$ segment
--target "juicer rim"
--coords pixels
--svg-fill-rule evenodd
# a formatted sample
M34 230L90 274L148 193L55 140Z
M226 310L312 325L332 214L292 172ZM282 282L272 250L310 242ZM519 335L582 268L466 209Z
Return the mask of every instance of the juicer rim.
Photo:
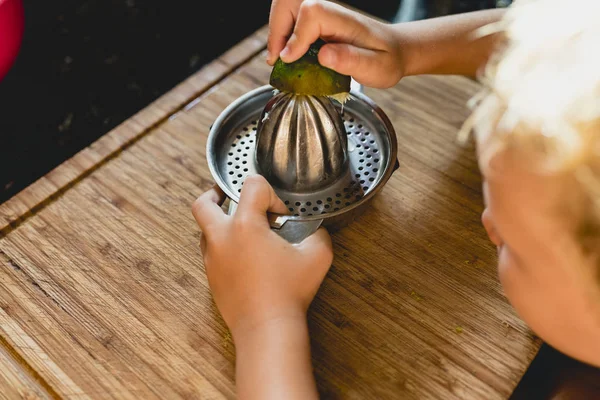
M311 216L298 216L270 213L269 219L281 225L288 221L299 221L303 222L323 220L339 216L351 211L369 201L382 189L398 166L397 153L398 149L396 132L391 122L385 113L370 97L359 91L351 89L348 102L355 98L366 103L382 122L388 133L390 146L388 163L383 174L372 190L359 200L337 211ZM277 89L268 84L251 90L240 96L223 109L211 126L207 140L206 149L206 158L209 169L216 183L232 203L239 204L239 196L234 193L221 177L217 167L215 142L221 128L232 114L246 101L258 95L269 91L273 92Z

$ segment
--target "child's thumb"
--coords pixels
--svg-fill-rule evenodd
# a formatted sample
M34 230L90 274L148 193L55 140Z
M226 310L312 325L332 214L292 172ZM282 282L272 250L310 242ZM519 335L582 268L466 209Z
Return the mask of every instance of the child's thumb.
M334 70L342 74L351 76L357 81L366 86L377 87L384 85L385 77L381 74L376 72L380 69L381 59L380 54L374 50L366 49L343 43L330 43L323 46L319 52L319 63L323 66Z

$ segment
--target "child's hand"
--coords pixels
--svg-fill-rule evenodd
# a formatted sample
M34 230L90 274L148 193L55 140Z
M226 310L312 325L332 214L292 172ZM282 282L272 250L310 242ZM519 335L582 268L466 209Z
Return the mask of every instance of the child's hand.
M273 0L269 22L268 61L272 66L279 56L285 63L293 62L305 54L311 44L320 38L328 42L319 50L319 62L324 66L350 76L363 85L376 88L387 88L396 84L403 76L426 74L455 74L475 77L478 71L486 62L496 43L497 35L487 35L476 39L471 35L479 28L499 20L504 13L505 9L492 9L415 21L391 24L379 21L330 1L320 0Z
M201 195L193 204L193 214L202 232L201 247L209 283L216 303L235 340L237 334L273 320L295 318L305 320L307 310L331 264L333 256L330 238L326 230L321 229L298 245L291 244L271 230L267 217L267 211L283 214L287 213L287 209L266 180L260 175L247 177L243 187L238 208L233 216L225 214L220 206L226 196L216 187Z
M269 18L269 26L267 63L273 66L279 55L285 45L290 34L292 33L302 0L272 0Z
M404 62L405 56L402 43L392 25L380 22L332 2L315 0L307 0L300 3L293 32L280 54L282 61L289 63L298 59L306 52L311 44L320 38L329 43L321 47L319 54L319 62L324 66L343 74L352 76L358 82L368 87L386 88L395 85L403 76L405 69ZM274 1L273 5L278 14L272 14L271 29L273 33L271 40L271 56L274 57L282 40L283 27L288 27L292 18L289 14L279 13L283 4L288 4L288 9L293 9L299 1L279 0L283 3Z

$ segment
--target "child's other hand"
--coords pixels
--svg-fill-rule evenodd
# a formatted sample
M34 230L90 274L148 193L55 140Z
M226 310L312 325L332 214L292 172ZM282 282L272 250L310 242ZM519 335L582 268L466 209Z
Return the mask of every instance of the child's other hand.
M286 214L287 209L263 176L257 175L246 178L237 210L233 216L225 214L220 206L226 196L216 186L199 197L193 204L193 214L202 232L201 247L209 283L215 301L235 340L238 333L278 319L305 319L307 310L326 274L333 259L331 240L326 230L322 228L297 246L291 244L271 230L267 217L267 212Z
M358 82L368 87L387 88L393 86L402 78L404 71L404 52L400 43L402 43L392 25L383 23L342 6L332 2L316 0L306 0L300 4L293 32L280 54L282 61L288 63L296 60L305 54L311 44L320 38L328 42L319 50L319 62L324 66L343 74L352 76ZM272 29L289 25L289 14L286 20L283 15L272 15L273 23L277 17L281 19L280 25L273 25ZM281 38L281 28L274 44L272 50L278 49ZM275 7L282 7L276 3Z

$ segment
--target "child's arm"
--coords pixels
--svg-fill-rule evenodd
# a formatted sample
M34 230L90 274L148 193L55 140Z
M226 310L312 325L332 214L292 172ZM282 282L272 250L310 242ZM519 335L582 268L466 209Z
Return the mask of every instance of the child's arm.
M233 216L225 215L220 206L226 196L216 187L200 196L193 205L193 214L202 232L201 246L206 273L214 300L225 322L230 329L236 349L236 385L239 399L317 399L318 395L312 371L307 319L307 310L330 266L333 258L330 236L323 228L298 245L292 245L271 230L267 218L267 211L285 214L287 209L264 178L258 175L249 177L245 180L237 210Z
M413 51L407 58L405 75L432 74L454 74L475 77L479 68L484 65L494 49L495 35L489 35L475 40L472 35L475 30L485 25L499 21L502 17L505 11L504 9L491 9L428 19L392 25L401 45Z
M506 10L494 9L395 24L384 23L330 1L308 0L301 2L294 0L276 0L273 4L273 11L278 13L271 16L269 43L271 61L277 57L276 51L280 46L282 32L292 32L284 48L279 55L284 62L293 62L306 52L310 44L320 37L330 43L322 47L319 54L319 62L325 66L354 77L357 81L367 86L385 88L395 85L403 76L423 74L456 74L475 76L479 67L485 63L494 48L494 35L474 40L470 34L478 28L500 19Z
M236 350L236 383L239 400L250 399L267 400L290 399L307 400L318 399L318 394L313 376L308 329L305 314L286 318L274 319L234 334Z

